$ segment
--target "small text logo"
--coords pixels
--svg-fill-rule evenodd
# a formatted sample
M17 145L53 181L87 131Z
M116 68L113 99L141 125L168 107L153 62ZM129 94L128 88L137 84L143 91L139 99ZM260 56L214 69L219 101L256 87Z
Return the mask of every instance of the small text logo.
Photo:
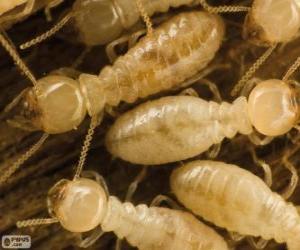
M2 247L5 249L27 249L31 247L31 237L27 235L6 235L2 236Z

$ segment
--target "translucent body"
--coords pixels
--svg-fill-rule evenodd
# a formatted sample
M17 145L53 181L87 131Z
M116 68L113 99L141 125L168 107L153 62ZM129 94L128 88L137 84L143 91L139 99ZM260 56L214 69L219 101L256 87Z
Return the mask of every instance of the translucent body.
M75 24L78 30L81 41L88 45L96 45L108 43L116 39L124 30L129 28L135 24L139 19L140 15L136 6L136 2L132 0L76 0L73 6L73 10L75 13ZM167 12L170 7L177 7L181 5L188 5L194 2L191 0L142 0L143 7L149 16L150 16L157 12Z
M31 121L36 129L42 129L48 133L62 133L77 127L85 116L86 109L91 116L101 113L105 105L116 106L122 101L131 103L141 98L169 89L179 87L187 79L191 77L206 66L213 58L220 46L224 33L224 26L222 21L218 16L202 12L181 13L172 18L154 30L153 34L144 38L124 55L118 58L112 66L105 67L98 76L94 75L82 74L77 82L70 78L59 76L51 76L43 78L38 81L39 97L33 92L26 97L24 107L27 119Z
M245 235L260 236L266 239L275 239L278 243L287 242L290 250L295 250L300 249L300 218L295 207L291 203L287 203L282 197L271 191L261 179L249 172L234 165L226 164L222 162L206 161L193 161L175 170L171 176L171 188L180 202L190 209L196 214L213 223L230 231L236 232Z
M299 115L298 105L296 105L293 91L290 86L281 80L272 79L259 83L251 92L248 101L248 108L249 116L254 127L261 133L265 135L271 136L275 136L282 135L286 133L296 125Z
M111 196L107 199L102 188L97 182L83 178L73 181L66 181L60 182L49 192L49 206L51 211L66 229L73 232L84 232L95 228L98 224L104 232L114 232L120 238L126 238L129 243L139 249L149 250L154 249L170 250L168 249L180 250L184 249L189 250L226 250L228 249L224 240L213 230L203 224L192 215L182 211L178 211L165 208L151 207L144 205L135 206L128 202L122 203L115 197Z
M0 15L1 15L13 9L18 6L23 4L27 2L27 0L12 0L6 1L8 0L4 0L0 1Z
M187 13L182 13L170 19L154 30L153 34L140 40L138 44L127 52L124 56L119 57L112 66L105 67L100 73L98 79L89 75L84 75L79 79L90 107L89 112L90 114L99 112L103 107L104 102L109 105L114 106L118 105L121 101L131 103L137 100L162 91L180 86L184 81L193 76L207 65L214 57L221 44L224 34L224 25L222 21L218 16L204 12L191 12ZM99 99L103 99L102 103Z
M250 134L252 129L247 112L247 102L245 97L240 97L232 104L226 103L218 104L214 102L208 102L199 98L190 96L174 96L172 97L166 97L145 103L119 117L115 123L110 129L106 137L106 145L109 151L114 155L132 163L148 165L160 164L182 160L195 156L209 149L211 145L220 143L225 137L232 138L239 132L243 134Z
M287 42L293 39L297 34L299 30L300 26L300 5L298 0L255 0L252 5L252 8L246 19L246 23L244 26L244 33L246 38L259 45L276 43Z

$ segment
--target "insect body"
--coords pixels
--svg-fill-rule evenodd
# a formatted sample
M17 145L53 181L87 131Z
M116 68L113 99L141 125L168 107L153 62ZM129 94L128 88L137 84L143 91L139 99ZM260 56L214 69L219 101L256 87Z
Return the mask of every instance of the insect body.
M195 156L205 151L214 144L218 144L226 137L231 138L239 132L243 134L251 134L252 128L247 113L247 101L245 97L239 97L233 104L223 103L208 102L199 98L190 96L174 96L172 97L164 97L158 100L147 102L121 116L110 129L106 137L106 144L109 151L114 155L130 162L145 165L160 164L182 160Z
M48 133L61 133L77 127L85 117L86 109L91 116L100 113L105 105L117 106L122 100L131 103L138 99L169 89L180 86L185 80L191 77L206 66L212 59L220 46L224 33L224 26L222 21L218 16L204 12L181 13L155 29L152 35L144 38L123 56L119 57L113 65L105 67L98 76L81 74L78 81L62 76L47 76L37 81L38 94L34 89L27 92L26 96L23 98L21 120L19 115L18 122L29 123L36 129L43 130Z
M283 135L297 125L299 118L299 87L291 85L287 78L300 66L300 56L286 73L282 80L272 79L259 82L255 88L251 90L248 101L246 97L238 97L232 104L226 103L218 104L214 102L208 102L198 98L185 96L165 97L158 100L143 104L120 117L110 129L106 137L106 144L109 151L114 155L130 162L138 164L151 165L173 162L193 157L207 150L214 144L220 143L225 137L232 138L238 133L248 135L254 132L253 127L259 132L267 136L278 136Z
M213 230L202 223L189 213L177 210L172 210L167 208L149 207L142 205L135 206L129 202L121 203L115 196L107 196L102 186L95 181L85 178L79 178L72 181L67 180L63 180L57 183L49 192L48 205L50 212L61 224L66 229L72 232L86 232L100 226L104 232L114 232L120 238L126 238L129 243L139 249L143 249L148 250L152 249L199 250L224 250L228 249L224 240ZM26 221L18 223L18 226L26 226Z
M291 203L287 203L281 196L271 191L261 179L249 172L234 165L226 164L222 162L206 161L194 161L176 169L171 176L171 187L177 198L187 207L197 214L219 226L244 235L260 236L266 239L274 239L280 243L287 242L289 250L295 250L300 249L300 218L295 207Z

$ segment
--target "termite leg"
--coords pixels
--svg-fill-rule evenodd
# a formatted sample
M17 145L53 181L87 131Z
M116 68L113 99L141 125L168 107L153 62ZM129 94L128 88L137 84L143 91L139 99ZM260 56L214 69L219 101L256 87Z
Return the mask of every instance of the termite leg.
M113 41L106 46L105 51L106 49L106 54L111 64L118 58L118 56L115 50L116 46L117 46L121 44L126 43L129 39L129 35L125 35Z
M190 96L199 97L199 96L195 89L191 88L186 88L188 89L185 89L178 94L181 95L185 95Z
M180 88L181 89L189 86L206 77L210 74L217 70L225 70L230 69L230 65L228 64L215 64L217 65L212 65L199 72L193 76L194 77L189 78L183 82L182 83L179 87L173 89L175 90Z
M156 206L160 206L163 202L166 202L168 205L169 206L174 209L179 210L183 210L183 208L175 201L169 197L164 195L157 195L152 201L150 205L150 207Z
M256 241L254 237L246 237L246 238L249 243L253 248L258 249L260 250L265 248L267 245L269 241L264 239L260 238Z
M79 238L76 243L78 247L83 248L87 248L94 244L104 233L101 228L100 226L99 226L95 228L90 235L84 238L83 238L81 233L79 237Z
M289 199L294 192L297 186L299 180L299 176L297 170L293 164L286 158L288 157L284 157L283 159L283 163L284 167L288 169L291 173L292 174L290 183L289 184L285 190L281 193L281 196L285 199Z
M221 149L221 145L223 144L219 143L217 144L212 145L208 150L207 149L206 155L208 158L213 159L217 157Z
M84 170L86 171L82 171L81 176L87 178L93 179L94 180L102 186L107 196L109 196L109 193L107 185L105 180L104 177L95 171L89 170Z
M145 30L147 29L143 29L138 31L130 35L128 42L128 49L132 48L134 45L135 47L135 45L141 37L145 35L147 31Z
M219 103L222 102L222 98L218 88L216 84L211 81L207 79L201 79L198 81L202 84L206 85L212 93L213 95L213 100L219 102Z
M267 136L263 136L265 137L261 138L261 134L260 136L254 129L254 132L249 135L248 136L249 140L254 144L258 146L263 146L269 144L273 139L273 137Z
M228 232L229 236L234 242L238 242L244 239L245 237L245 236L235 232Z
M106 105L104 109L105 109L105 113L107 113L111 116L115 118L120 116L120 113L117 111L116 110L113 106Z
M254 163L263 169L264 173L264 182L268 185L266 186L271 187L272 185L273 180L272 176L272 172L270 167L269 164L268 164L262 160L258 159L257 155L256 154L255 150L253 146L250 146L250 152L252 156Z
M254 77L245 84L241 91L241 96L243 96L248 97L251 91L256 85L262 81L261 79Z
M128 35L124 35L108 44L106 47L106 53L110 63L112 63L116 60L118 56L116 52L116 47L119 45L127 43L128 44L128 48L130 48L134 46L140 37L146 33L146 30L144 29L133 33L133 34Z
M51 9L57 6L63 2L65 0L55 0L47 4L44 11L46 18L48 22L52 21L52 18Z
M145 178L147 171L147 166L144 166L133 182L130 184L126 194L125 201L131 201L132 198L140 182Z

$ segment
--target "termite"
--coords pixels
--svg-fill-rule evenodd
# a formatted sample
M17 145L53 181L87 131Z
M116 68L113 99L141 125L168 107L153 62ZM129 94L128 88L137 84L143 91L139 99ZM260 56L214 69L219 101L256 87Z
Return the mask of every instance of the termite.
M190 209L196 214L213 223L228 230L245 235L260 236L266 240L273 239L280 243L287 243L289 250L296 250L300 249L300 217L295 206L291 203L287 202L279 195L271 191L269 187L258 177L250 172L235 165L227 164L223 162L207 161L193 161L173 171L170 180L171 188L178 200L185 206Z
M47 203L49 212L51 218L34 219L17 222L17 227L23 227L54 223L59 222L63 228L71 232L78 233L82 233L94 230L91 237L83 240L79 246L88 246L101 236L105 232L114 232L119 239L126 238L131 245L139 249L150 250L154 249L167 250L171 249L178 250L228 250L227 244L221 236L211 228L201 222L188 212L153 206L149 207L144 204L136 206L129 202L122 203L116 196L109 196L105 182L97 173L94 173L95 180L78 176L71 180L64 179L55 184L49 191Z
M141 12L136 5L142 5L147 16L151 16L156 13L162 13L167 12L170 8L185 5L191 5L195 4L195 0L113 0L98 0L94 1L86 0L76 0L73 5L72 10L63 18L50 30L43 34L20 46L21 49L25 49L43 41L55 33L71 20L73 20L73 25L75 30L78 35L78 40L88 46L103 45L111 42L118 38L123 33L139 21Z
M139 98L143 98L162 91L182 86L209 63L213 58L220 46L224 35L224 24L218 16L203 11L182 13L172 18L158 27L149 35L143 38L123 56L119 57L112 66L107 66L98 75L81 74L77 80L64 76L50 75L37 80L10 44L4 37L0 35L0 41L5 49L9 52L15 62L35 86L24 91L10 107L14 106L13 111L14 119L9 120L15 125L32 130L42 130L48 134L62 133L77 128L85 117L87 112L92 117L101 115L105 106L116 106L122 101L132 103Z
M178 161L193 157L208 150L212 145L221 143L224 138L232 138L238 133L251 136L256 144L264 143L254 136L256 131L266 136L269 141L271 137L283 135L297 125L299 118L299 87L288 80L291 75L300 65L300 56L285 75L282 80L274 79L259 82L256 87L252 90L248 99L244 96L239 97L231 104L226 102L218 103L201 99L193 96L171 96L144 103L120 116L110 128L106 136L106 146L113 155L135 164L156 165Z
M298 0L253 0L252 7L234 6L224 6L214 7L207 4L206 0L199 0L203 7L208 11L212 13L247 11L248 12L243 26L243 37L252 43L259 46L265 46L270 47L249 69L241 79L235 86L231 93L234 96L240 91L243 86L251 77L255 72L266 60L271 54L279 43L286 43L292 41L298 34L300 26L300 5Z

